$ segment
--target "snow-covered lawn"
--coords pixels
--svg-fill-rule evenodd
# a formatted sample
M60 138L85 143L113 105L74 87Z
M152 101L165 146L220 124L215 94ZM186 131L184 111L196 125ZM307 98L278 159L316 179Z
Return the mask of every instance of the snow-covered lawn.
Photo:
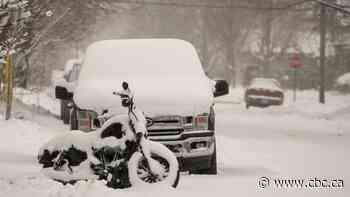
M1 116L0 125L0 197L6 196L13 197L33 196L44 197L64 197L72 196L76 197L111 196L205 196L301 196L350 196L348 185L350 180L350 158L349 154L350 144L350 95L340 95L334 92L327 93L327 105L317 104L317 91L308 91L298 92L298 99L296 103L292 102L291 92L287 91L285 105L278 107L245 109L242 99L243 89L235 89L229 95L219 99L216 108L217 121L216 125L219 176L193 175L182 174L178 189L147 187L149 188L132 188L124 190L113 190L104 186L102 182L82 182L72 186L64 186L48 179L40 174L39 167L36 163L36 155L39 147L50 138L62 132L70 132L59 126L61 122L48 117L37 119L3 121ZM287 178L308 179L312 178L325 179L340 179L344 181L344 188L276 188L271 181L270 187L263 189L258 187L258 181L259 177L278 178Z

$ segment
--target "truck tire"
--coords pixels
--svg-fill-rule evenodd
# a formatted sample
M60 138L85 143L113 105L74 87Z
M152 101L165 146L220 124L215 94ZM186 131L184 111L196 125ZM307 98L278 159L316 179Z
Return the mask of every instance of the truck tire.
M216 147L215 149L212 157L211 166L210 168L201 170L201 174L216 175L217 173L217 166Z
M70 115L70 130L78 130L78 125L77 110L75 109L73 109Z
M64 112L64 103L63 102L65 101L61 100L60 101L60 119L63 120Z
M210 167L206 169L202 169L190 171L190 174L194 174L209 175L217 175L217 160L216 153L217 155L216 150L216 143L215 141L215 146L213 156L212 154L211 165Z
M69 101L63 101L63 114L62 119L64 124L69 124L70 116L70 110L67 105L68 105Z

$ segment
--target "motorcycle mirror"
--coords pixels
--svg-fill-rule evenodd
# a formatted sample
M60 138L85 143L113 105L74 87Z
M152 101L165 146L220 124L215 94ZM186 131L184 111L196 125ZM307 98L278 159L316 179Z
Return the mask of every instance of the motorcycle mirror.
M102 112L102 115L108 113L108 109L104 109Z
M122 85L123 89L126 90L128 89L128 83L127 82L123 82Z

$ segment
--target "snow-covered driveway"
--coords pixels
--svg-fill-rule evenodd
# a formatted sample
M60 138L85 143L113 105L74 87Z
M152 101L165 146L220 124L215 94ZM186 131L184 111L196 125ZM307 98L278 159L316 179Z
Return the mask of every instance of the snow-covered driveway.
M350 172L347 168L350 164L349 150L350 146L350 96L334 95L329 95L329 101L325 107L313 102L318 99L315 92L304 92L300 94L298 102L294 104L288 100L284 106L263 109L253 108L246 110L240 98L234 95L242 95L236 90L230 95L220 100L216 107L217 121L216 125L219 172L219 176L191 175L182 175L179 186L176 190L168 188L132 188L124 190L113 190L106 187L100 182L82 182L72 186L63 186L40 175L36 159L37 150L46 140L61 132L67 132L64 127L60 126L60 122L48 117L35 118L28 116L29 120L12 120L8 122L0 120L0 197L28 196L49 197L73 196L79 197L104 196L200 196L350 196L348 185L350 178ZM344 188L277 188L274 184L273 180L278 178L285 179L331 179L344 180ZM260 177L270 178L270 185L264 189L258 187L258 181Z

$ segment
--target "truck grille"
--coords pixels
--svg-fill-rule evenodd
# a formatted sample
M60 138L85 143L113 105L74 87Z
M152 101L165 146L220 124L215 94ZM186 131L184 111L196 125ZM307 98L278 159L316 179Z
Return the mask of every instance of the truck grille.
M148 135L151 136L162 136L173 135L177 135L181 134L184 130L182 124L182 120L180 116L157 116L159 117L146 118L152 122L148 128Z

